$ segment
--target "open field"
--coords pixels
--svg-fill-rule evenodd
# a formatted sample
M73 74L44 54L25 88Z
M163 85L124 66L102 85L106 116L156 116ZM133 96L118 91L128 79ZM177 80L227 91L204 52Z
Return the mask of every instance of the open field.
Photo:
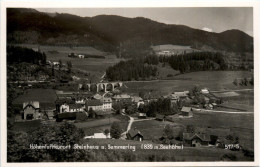
M97 119L93 120L79 123L75 123L75 126L84 130L86 136L87 135L93 135L95 133L99 133L104 132L105 129L109 129L110 131L111 124L116 121L119 122L123 132L124 131L125 131L127 127L128 123L128 117L120 115L115 115L108 118Z
M236 93L240 94L238 95L240 96L228 97L222 99L229 101L230 103L234 103L238 104L252 106L253 108L254 104L254 92L252 91L241 91Z
M199 51L201 50L194 49L189 46L175 45L170 44L166 44L164 45L160 45L152 46L152 48L155 52L164 51L170 51L174 53L175 54L183 54L184 52L189 53L193 52L194 51Z
M217 113L199 113L195 112L193 117L189 119L184 119L178 118L174 119L174 122L185 125L193 125L194 127L198 127L212 129L212 133L215 133L213 129L224 129L222 130L230 129L230 133L234 134L234 135L239 137L239 140L242 145L247 147L249 148L253 148L254 144L253 140L254 138L254 118L253 114L237 114Z
M58 62L61 58L63 64L66 64L67 60L72 62L72 67L73 69L77 69L96 75L97 77L101 77L109 66L111 66L123 59L119 59L114 55L110 55L106 53L96 49L92 47L73 47L73 48L62 46L40 46L40 50L44 52L46 52L45 53L47 57L47 61L54 61ZM67 55L71 53L84 54L96 55L100 56L101 55L105 56L105 59L99 58L89 58L83 59L67 57L69 56ZM37 45L21 44L23 45L18 45L21 46L36 49L39 47Z
M236 86L231 82L233 82L235 78L242 77L250 77L251 73L248 71L202 71L198 72L194 72L183 74L176 76L173 77L173 80L159 80L147 81L125 82L126 86L127 84L128 89L127 91L131 93L137 93L141 91L147 92L148 91L159 91L163 94L169 94L173 92L174 91L180 91L189 90L193 88L196 84L199 87L206 87L210 89L211 90L225 90L232 89L230 90L243 89L251 89L254 87L252 86Z
M103 139L86 139L83 141L84 145L97 145L102 146L100 145L107 146L108 144L112 145L123 146L131 145L129 146L135 146L135 151L130 150L132 149L124 150L120 149L115 151L120 152L122 153L128 151L129 151L134 154L135 154L134 159L136 161L154 161L163 157L164 157L163 161L165 162L170 161L220 161L221 156L225 154L230 153L234 155L241 161L249 160L244 157L243 156L241 152L222 149L217 148L197 147L198 148L190 147L185 147L182 149L168 149L164 150L156 149L149 150L141 149L141 144L153 144L153 146L159 145L148 141L143 141L141 142L137 141L125 140ZM173 160L168 158L172 157L175 159ZM108 151L114 151L112 150L105 150Z
M132 126L137 128L143 134L145 139L157 139L162 137L164 126L168 124L172 125L174 130L174 136L177 136L180 130L184 128L188 125L193 125L198 131L205 132L209 134L216 135L220 137L224 137L228 135L228 134L232 134L239 137L240 144L248 148L254 149L254 119L253 114L237 114L215 113L208 113L194 112L194 116L191 118L173 118L174 123L166 121L165 122L154 120L150 120L138 122L134 122Z
M168 124L172 125L176 131L175 135L177 135L179 130L183 128L184 127L179 124L178 124L166 121L165 122L161 121L153 120L145 120L147 121L134 122L132 126L134 128L136 128L144 135L144 139L148 139L149 140L153 139L157 139L163 136L163 131L164 127Z

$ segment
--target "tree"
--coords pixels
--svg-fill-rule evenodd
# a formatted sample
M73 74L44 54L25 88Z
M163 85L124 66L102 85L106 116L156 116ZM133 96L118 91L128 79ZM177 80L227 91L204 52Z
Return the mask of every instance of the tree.
M163 131L163 135L167 137L169 140L174 139L173 128L172 129L171 125L167 124L164 129Z
M128 107L127 106L126 113L130 115L135 113L139 110L137 110L137 106L136 105L132 105Z
M120 125L119 122L113 122L111 126L110 131L111 138L119 139L121 136L122 130Z
M62 64L62 60L60 58L59 60L59 70L61 70Z
M91 107L88 111L89 117L91 118L95 118L95 113Z
M67 61L67 68L69 73L70 73L72 68L72 64L71 61Z
M198 95L199 91L199 88L196 86L195 86L191 89L190 94L190 96L194 96Z
M104 133L107 137L109 133L109 129L105 129L104 132Z
M37 130L30 132L30 135L26 133L14 134L9 134L11 139L8 144L9 147L8 150L11 155L8 160L10 162L37 162L48 161L59 162L72 161L72 162L81 160L85 157L84 150L73 149L73 144L81 144L81 139L85 136L83 129L78 129L75 125L64 122L59 125L44 125L40 126ZM68 147L65 149L30 149L30 144L35 144L40 145L51 144L59 146L66 146L70 145L72 147Z

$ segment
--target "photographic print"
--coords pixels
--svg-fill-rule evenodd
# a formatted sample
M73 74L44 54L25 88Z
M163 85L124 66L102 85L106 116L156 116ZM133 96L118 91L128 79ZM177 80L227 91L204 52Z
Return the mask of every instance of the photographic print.
M254 117L254 52L253 7L157 7L63 8L44 8L38 7L6 7L6 83L7 101L6 116L7 150L6 155L7 163L46 162L223 162L230 161L255 162Z

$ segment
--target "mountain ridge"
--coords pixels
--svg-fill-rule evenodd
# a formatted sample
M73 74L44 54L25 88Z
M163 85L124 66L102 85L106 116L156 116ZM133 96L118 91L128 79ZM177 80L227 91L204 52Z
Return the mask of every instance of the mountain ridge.
M130 18L114 15L100 15L92 17L82 17L70 14L62 13L57 13L53 14L40 12L34 9L7 8L7 23L8 43L31 43L63 45L86 45L95 47L107 51L117 51L120 46L126 50L146 48L152 45L170 44L179 45L189 45L199 49L206 45L218 50L233 52L253 52L253 37L240 30L233 29L224 31L219 33L203 31L204 30L196 29L183 25L167 24L158 22L147 18L141 17ZM30 31L38 35L31 35ZM23 39L22 34L27 34Z

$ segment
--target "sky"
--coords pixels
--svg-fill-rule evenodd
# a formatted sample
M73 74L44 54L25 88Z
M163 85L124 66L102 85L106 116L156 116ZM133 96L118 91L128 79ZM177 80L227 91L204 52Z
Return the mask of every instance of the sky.
M36 10L43 12L56 13L67 13L84 17L91 17L99 15L116 15L133 18L136 17L143 17L148 18L155 21L168 24L172 24L185 25L194 28L217 33L232 29L238 29L245 32L251 36L253 36L253 8L249 7L190 7L168 8L162 8L36 8Z

